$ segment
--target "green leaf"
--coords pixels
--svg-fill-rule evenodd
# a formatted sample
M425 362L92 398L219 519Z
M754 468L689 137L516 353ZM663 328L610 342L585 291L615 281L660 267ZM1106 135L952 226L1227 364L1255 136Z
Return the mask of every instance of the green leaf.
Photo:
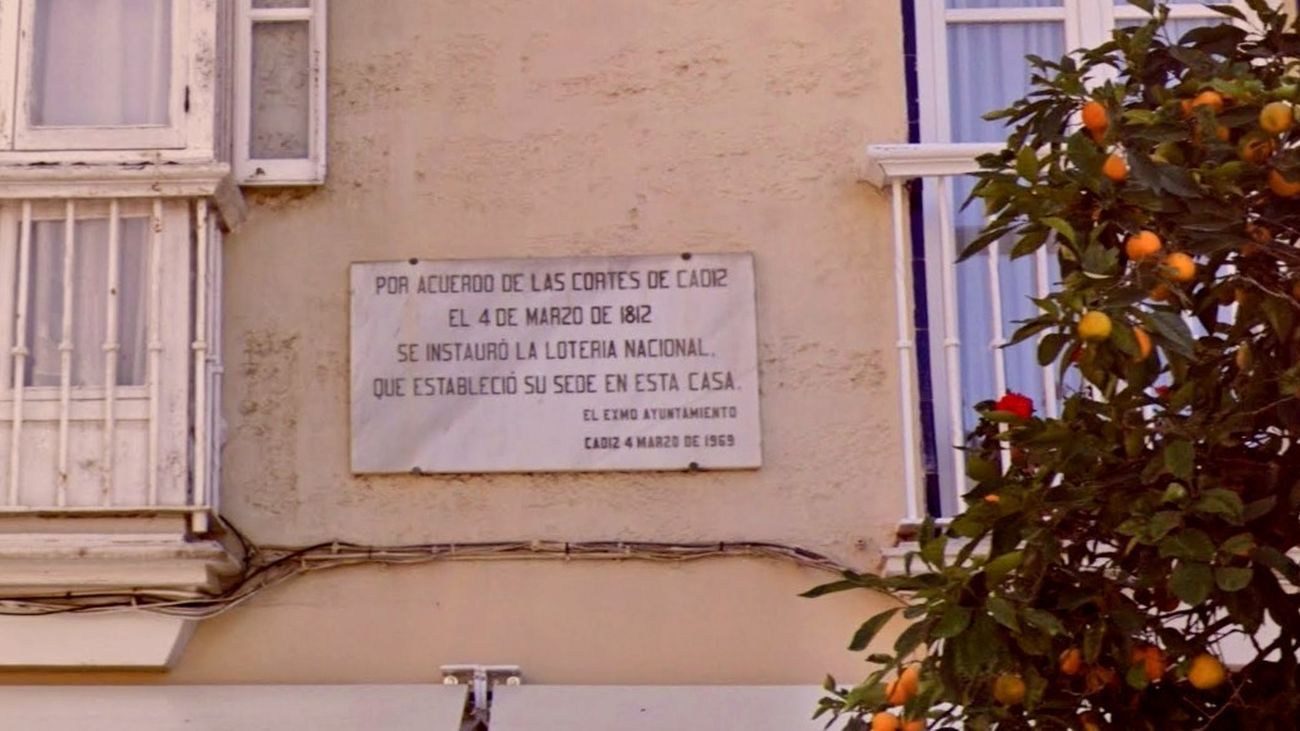
M1212 10L1223 15L1242 21L1247 21L1246 16L1237 8L1231 5L1223 4L1214 4L1207 6Z
M1140 691L1145 689L1150 682L1146 674L1144 666L1141 662L1129 667L1125 675L1125 680L1128 685L1134 689Z
M1220 589L1226 592L1237 592L1250 584L1254 573L1251 569L1242 567L1217 567L1214 571L1215 582Z
M1259 546L1251 554L1251 558L1258 563L1281 573L1290 581L1296 583L1300 576L1300 570L1296 563L1279 550L1270 546Z
M1001 583L1007 575L1021 565L1024 557L1022 551L1013 551L996 556L987 562L985 569L989 585L994 586Z
M1116 273L1118 265L1118 253L1115 249L1104 247L1098 244L1090 244L1085 248L1081 262L1085 273L1092 278L1106 278L1112 276Z
M973 612L971 608L951 604L945 608L934 629L934 636L941 639L945 639L957 636L967 628L972 620Z
M1167 537L1159 543L1159 553L1161 557L1169 557L1197 561L1208 561L1213 558L1215 551L1215 546L1206 533L1198 529L1191 528L1182 530Z
M1040 223L1047 226L1053 230L1072 245L1077 245L1078 241L1077 233L1072 225L1067 221L1058 217L1049 216L1040 219Z
M1165 469L1176 478L1183 480L1189 480L1193 477L1195 455L1192 443L1185 440L1177 440L1167 444L1163 452Z
M1164 339L1166 348L1186 358L1192 358L1194 354L1194 344L1190 329L1187 324L1179 315L1163 310L1153 310L1140 313L1140 317L1146 325L1148 330L1155 333Z
M1035 608L1026 608L1021 614L1029 624L1053 636L1059 635L1064 633L1065 629L1063 625L1057 617L1051 613L1041 609Z
M894 646L895 654L901 657L909 655L923 642L932 624L928 621L923 621L912 625L899 635Z
M940 535L923 542L919 553L921 557L927 564L940 568L944 568L944 562L945 552L948 541L947 537Z
M1172 574L1170 581L1170 586L1174 594L1182 601L1193 606L1199 605L1207 599L1214 586L1214 578L1212 570L1207 564L1195 562L1180 561Z
M1229 538L1220 546L1220 550L1224 553L1236 556L1244 556L1248 555L1255 545L1254 536L1250 533L1240 533Z
M1068 336L1060 333L1052 333L1043 336L1038 345L1037 352L1037 360L1040 366L1045 366L1055 361L1063 347L1073 339Z
M1143 542L1150 544L1157 543L1163 539L1175 528L1182 524L1182 513L1178 511L1159 511L1153 515L1141 535Z
M1016 158L1016 173L1031 183L1036 182L1039 167L1037 155L1033 149L1029 147L1023 147L1018 152Z
M999 596L990 596L986 601L986 607L991 616L1000 624L1015 632L1020 632L1020 627L1016 617L1016 612L1012 604L1004 598Z
M1248 523L1253 521L1270 513L1275 507L1278 499L1276 495L1271 495L1266 497L1253 501L1245 506L1242 517L1243 522Z
M896 607L879 613L864 622L855 633L848 647L852 651L860 651L865 649L880 631L900 609Z
M858 582L851 580L841 580L816 586L809 590L799 594L800 597L809 598L814 598L829 594L852 589L861 588L861 586Z
M1221 488L1206 490L1193 505L1192 510L1204 514L1221 516L1234 525L1243 523L1244 505L1239 495L1233 491Z
M1260 307L1273 330L1280 339L1288 337L1294 325L1294 314L1293 305L1287 300L1272 296L1268 296L1261 301Z

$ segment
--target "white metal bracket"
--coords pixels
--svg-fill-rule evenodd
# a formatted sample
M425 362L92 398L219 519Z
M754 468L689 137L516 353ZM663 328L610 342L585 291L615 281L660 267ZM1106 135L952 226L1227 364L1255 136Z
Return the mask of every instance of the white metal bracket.
M470 714L471 718L485 726L487 722L492 688L498 685L521 685L522 675L520 667L516 665L497 665L453 664L440 666L443 677L443 683L449 685L465 684L470 686L470 696L473 708Z

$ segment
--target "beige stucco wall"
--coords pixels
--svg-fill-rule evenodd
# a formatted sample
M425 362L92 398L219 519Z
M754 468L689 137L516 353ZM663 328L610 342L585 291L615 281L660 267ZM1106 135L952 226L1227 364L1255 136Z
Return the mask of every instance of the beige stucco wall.
M257 542L293 545L335 538L378 544L512 539L708 541L763 540L803 546L863 568L874 567L902 511L888 199L856 180L859 152L868 141L902 141L905 127L900 8L896 0L333 0L330 5L329 179L318 190L251 192L251 217L227 242L225 303L226 419L222 512ZM666 253L690 250L756 253L764 454L763 469L743 472L354 477L348 467L348 265L359 260ZM793 596L826 577L767 560L723 559L682 566L636 563L455 563L412 568L352 569L300 579L201 627L172 679L177 682L434 680L440 662L511 662L541 682L817 682L827 669L851 676L863 666L841 650L855 626L886 600L866 594L810 601Z

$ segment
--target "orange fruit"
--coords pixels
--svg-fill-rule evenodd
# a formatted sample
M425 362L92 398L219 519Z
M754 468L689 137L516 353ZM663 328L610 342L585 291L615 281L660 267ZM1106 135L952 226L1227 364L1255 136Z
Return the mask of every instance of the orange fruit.
M1294 113L1291 105L1284 101L1275 101L1263 106L1259 116L1259 126L1265 132L1271 135L1286 133L1294 124Z
M887 685L886 690L886 699L889 705L904 705L916 695L919 689L919 669L914 665L903 669L898 678Z
M1200 690L1209 690L1219 687L1227 680L1227 670L1217 658L1207 653L1202 653L1193 658L1188 669L1188 680L1194 687Z
M1238 154L1241 159L1255 165L1262 165L1270 158L1274 150L1274 143L1272 138L1259 132L1250 132L1243 137L1238 144Z
M1169 302L1175 299L1172 291L1168 285L1163 283L1159 283L1151 290L1148 296L1151 300L1158 302Z
M1077 675L1082 669L1082 654L1079 648L1072 647L1062 652L1059 658L1059 668L1062 674L1069 676Z
M1109 124L1108 114L1104 105L1092 99L1083 105L1081 115L1083 125L1096 139L1104 134Z
M900 731L901 727L901 722L897 715L887 712L881 712L875 714L872 718L870 727L872 731Z
M1276 169L1271 169L1268 175L1268 184L1273 193L1281 197L1289 198L1300 196L1300 182L1294 182L1286 177Z
M1151 354L1153 347L1152 340L1145 330L1140 327L1133 327L1133 334L1138 346L1139 354L1133 360L1137 363L1148 358Z
M1148 682L1155 682L1162 678L1166 669L1166 663L1164 653L1157 647L1149 645L1144 645L1139 647L1135 647L1132 654L1134 664L1141 664Z
M1253 362L1253 354L1248 344L1243 343L1237 350L1234 357L1234 360L1238 368L1243 371L1248 370Z
M1080 726L1083 731L1101 731L1102 727L1097 715L1089 711L1079 715L1078 719Z
M1112 321L1103 311L1087 311L1081 318L1076 329L1080 338L1086 341L1099 342L1108 339L1112 330Z
M1006 706L1015 706L1023 702L1027 689L1025 682L1017 675L1009 673L1003 673L995 679L993 690L994 697L997 702Z
M1174 281L1182 283L1190 282L1195 279L1196 271L1196 265L1194 259L1186 253L1180 252L1173 252L1166 256L1161 263L1163 273Z
M1193 101L1190 99L1184 99L1180 101L1180 108L1182 116L1185 118L1191 116L1193 109Z
M1247 224L1246 229L1248 234L1257 242L1263 244L1271 242L1274 236L1273 232L1266 226L1254 224Z
M913 719L904 722L902 726L902 731L925 731L925 719Z
M1088 694L1096 693L1102 690L1107 686L1116 682L1116 676L1114 671L1108 668L1101 666L1093 666L1088 669L1085 681L1086 690Z
M1300 301L1300 279L1292 281L1291 291L1292 297Z
M1127 179L1128 173L1128 167L1123 157L1116 154L1111 154L1107 158L1102 167L1102 172L1105 177L1115 183L1120 183Z
M1213 90L1205 90L1200 93L1191 101L1190 108L1194 110L1201 107L1206 106L1210 107L1216 114L1222 111L1224 107L1224 99L1221 94Z
M1215 133L1216 138L1225 142L1229 141L1231 135L1231 131L1228 127L1221 125L1216 125Z
M1155 256L1161 249L1162 242L1159 236L1153 232L1147 230L1143 230L1131 236L1125 241L1125 252L1132 261L1143 261Z

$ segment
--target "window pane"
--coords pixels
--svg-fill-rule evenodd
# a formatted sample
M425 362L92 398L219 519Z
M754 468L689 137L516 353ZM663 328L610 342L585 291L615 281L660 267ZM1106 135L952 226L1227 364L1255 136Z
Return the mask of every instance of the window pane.
M1035 7L1059 7L1063 6L1063 0L947 0L947 7L951 9L982 8L1012 8Z
M62 339L64 283L64 221L38 221L33 223L29 257L27 345L30 354L25 383L29 386L60 386L61 377L60 343ZM71 385L75 387L104 385L104 346L107 340L108 219L87 219L77 223L73 273ZM146 292L148 218L120 218L117 385L142 385L145 380L147 321Z
M254 23L252 30L250 156L256 159L300 159L309 157L310 81L309 53L310 49L309 23L304 21Z
M31 72L31 125L36 126L95 126L168 125L169 117L168 101L171 82L171 0L41 0L35 4L33 64Z
M1218 17L1210 19L1183 18L1167 20L1163 37L1171 41L1177 41L1182 35L1195 28L1216 25L1226 21ZM1143 21L1124 20L1116 22L1118 27L1133 27L1142 25Z
M987 23L953 24L948 27L948 54L951 126L952 142L997 142L1005 139L1006 132L1001 121L990 122L980 119L983 114L1009 105L1028 91L1030 72L1025 56L1030 53L1053 60L1064 54L1064 26L1056 22L1031 22L1027 23Z
M309 6L309 0L253 0L252 5L253 8L305 8Z

